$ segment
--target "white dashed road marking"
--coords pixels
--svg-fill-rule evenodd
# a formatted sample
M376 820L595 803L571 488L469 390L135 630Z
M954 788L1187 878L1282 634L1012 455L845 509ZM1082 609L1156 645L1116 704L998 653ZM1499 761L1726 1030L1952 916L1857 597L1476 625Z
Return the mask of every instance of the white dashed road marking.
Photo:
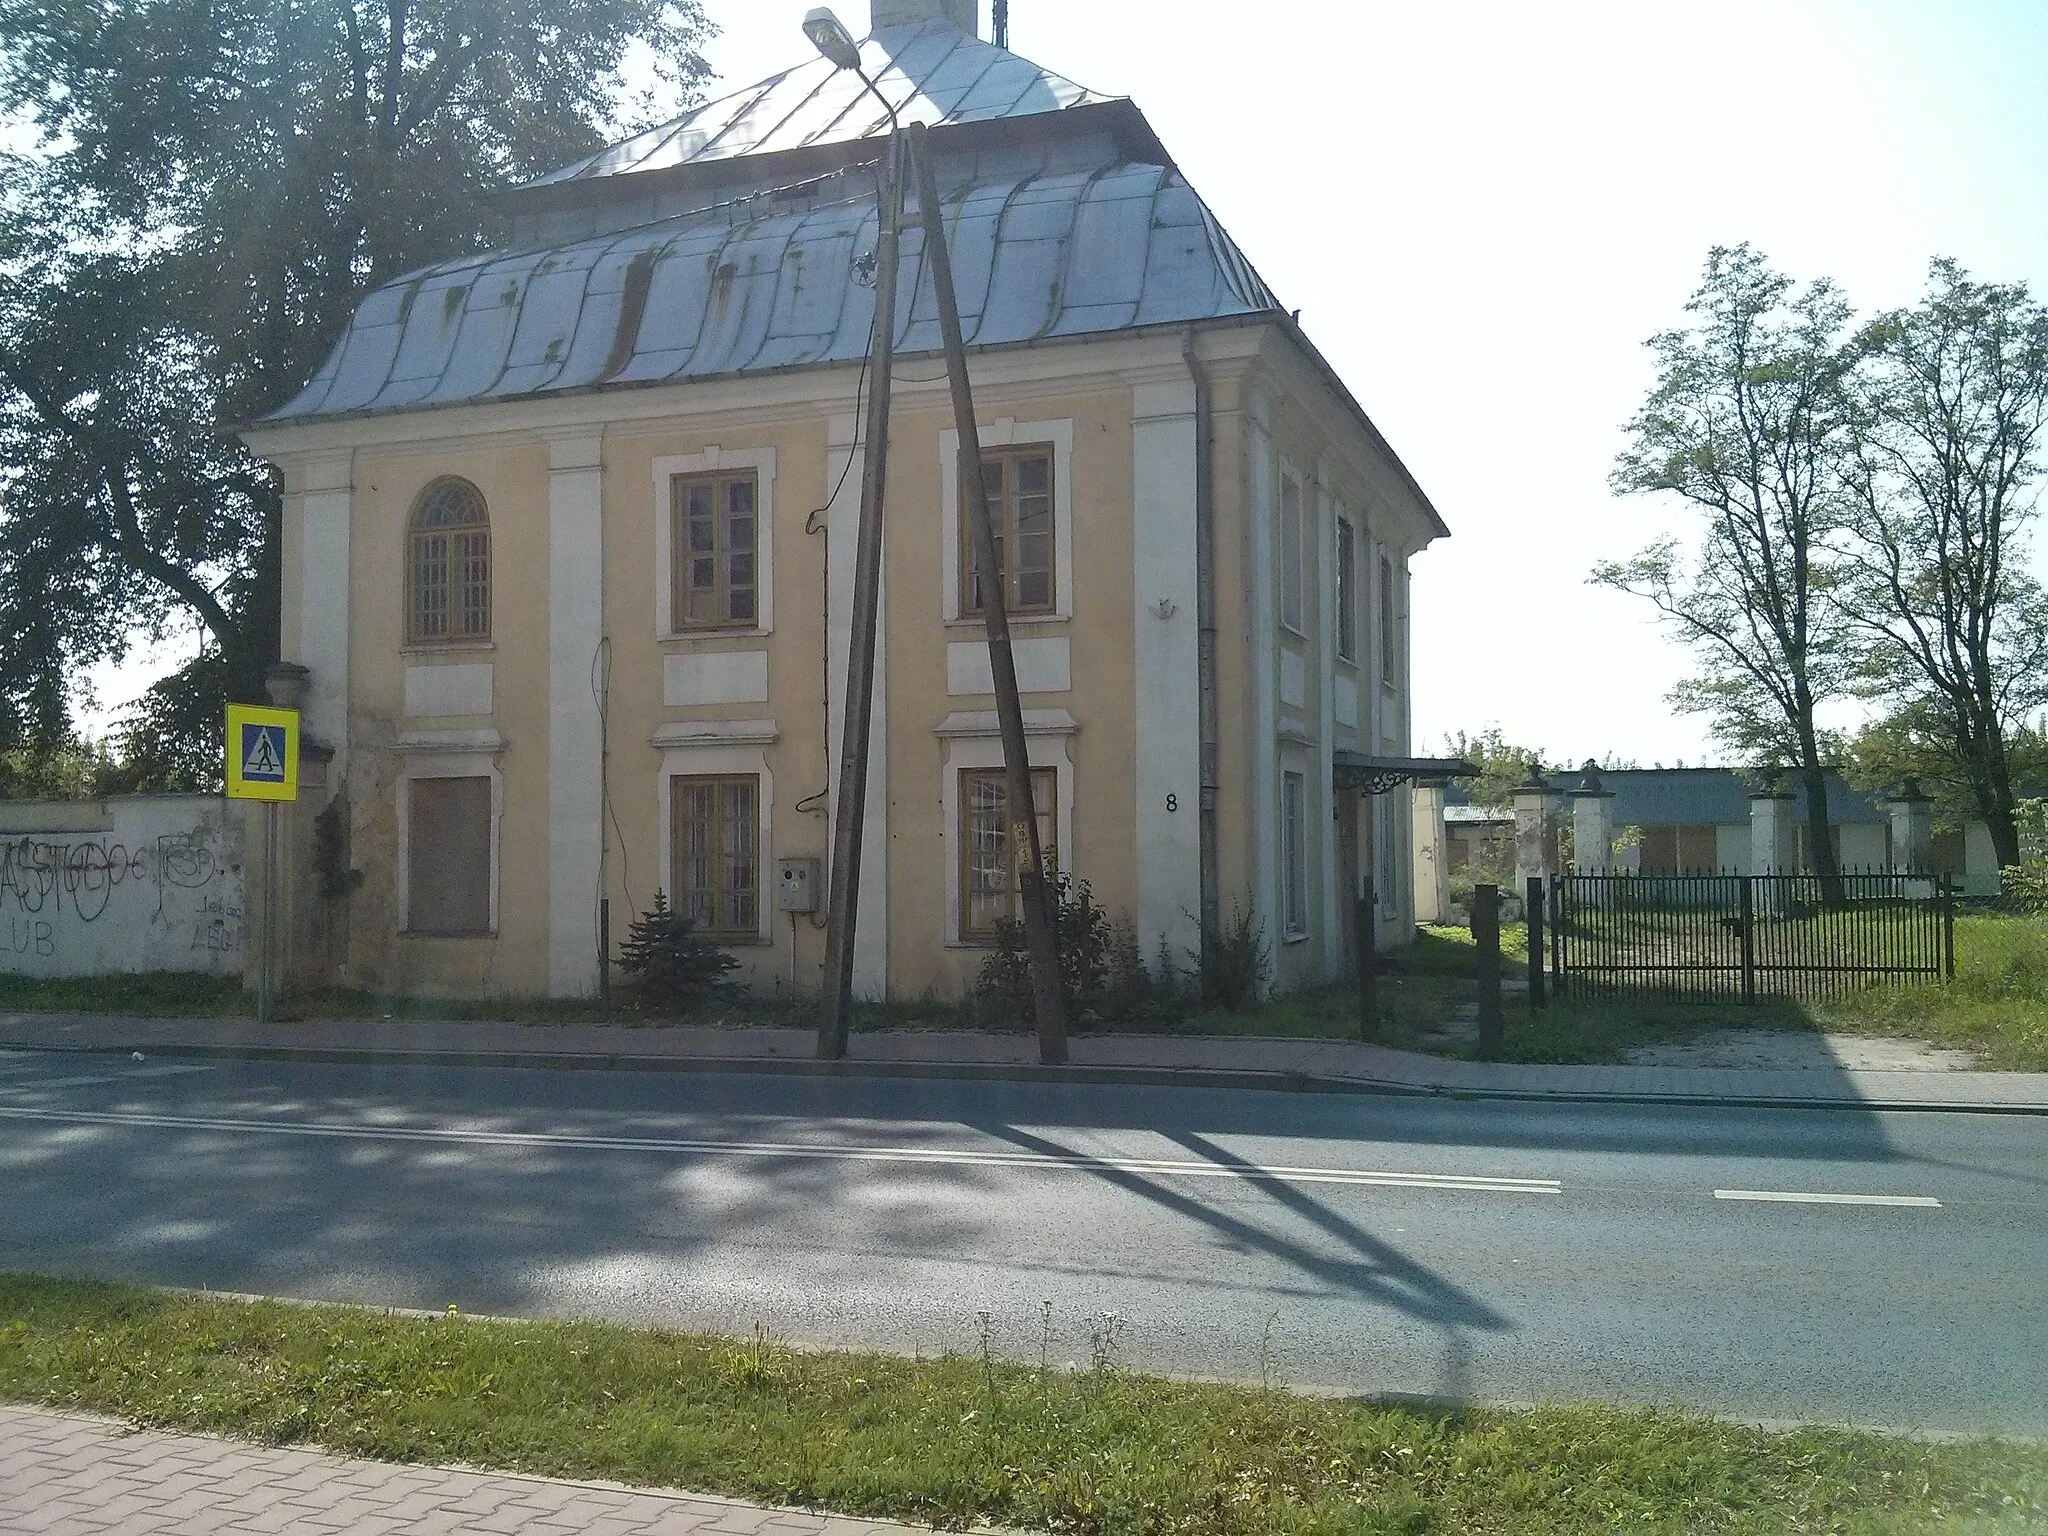
M861 1161L951 1167L1133 1174L1256 1182L1447 1190L1461 1192L1560 1195L1559 1180L1261 1165L999 1149L977 1150L528 1133L436 1127L260 1120L116 1112L70 1111L0 1106L0 1119L114 1127L556 1150L626 1151L703 1156Z
M1791 1203L1940 1208L1941 1202L1931 1196L1903 1195L1718 1189L1713 1192L1717 1200Z

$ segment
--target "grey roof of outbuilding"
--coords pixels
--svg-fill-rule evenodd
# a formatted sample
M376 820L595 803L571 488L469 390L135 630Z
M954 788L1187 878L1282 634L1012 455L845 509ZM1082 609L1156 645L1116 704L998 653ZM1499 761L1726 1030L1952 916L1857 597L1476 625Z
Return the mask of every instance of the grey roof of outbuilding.
M617 386L663 383L857 360L868 354L875 295L858 262L876 246L877 210L868 175L844 171L805 187L760 195L545 249L485 254L425 269L371 293L308 387L266 421L415 409ZM1187 183L1169 166L1123 163L1113 154L1081 168L1059 166L941 186L967 344L988 347L1275 312L1278 303ZM904 236L896 345L909 352L938 349L941 339L915 218Z
M855 75L818 57L526 184L531 189L874 137L888 131L888 117ZM937 126L1047 113L1117 99L1091 91L1024 58L937 20L879 30L862 44L863 68L903 122Z
M1613 793L1612 820L1616 826L1725 825L1748 824L1751 798L1757 786L1737 770L1728 768L1600 770L1600 788ZM1828 774L1828 811L1834 824L1885 822L1889 813L1873 797L1850 787L1838 774ZM1568 793L1582 787L1582 775L1577 770L1546 772L1546 781L1553 790ZM1788 774L1779 787L1794 794L1800 819L1807 813L1804 787ZM1453 788L1446 799L1464 797ZM1511 819L1511 812L1501 811L1499 817ZM1480 820L1468 814L1457 820Z

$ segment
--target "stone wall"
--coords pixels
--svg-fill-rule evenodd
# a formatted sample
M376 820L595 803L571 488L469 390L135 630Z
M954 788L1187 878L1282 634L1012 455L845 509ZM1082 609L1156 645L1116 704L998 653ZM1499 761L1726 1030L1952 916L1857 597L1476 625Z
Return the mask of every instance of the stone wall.
M154 795L81 802L0 802L0 972L41 977L71 977L144 972L239 974L244 959L243 815L218 796Z

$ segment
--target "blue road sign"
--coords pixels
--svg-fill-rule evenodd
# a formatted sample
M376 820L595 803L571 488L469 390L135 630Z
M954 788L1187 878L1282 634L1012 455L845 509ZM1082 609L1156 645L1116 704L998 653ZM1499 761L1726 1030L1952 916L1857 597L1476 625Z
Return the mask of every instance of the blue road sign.
M283 785L286 781L286 761L285 732L282 726L243 723L241 727L242 778L247 781Z

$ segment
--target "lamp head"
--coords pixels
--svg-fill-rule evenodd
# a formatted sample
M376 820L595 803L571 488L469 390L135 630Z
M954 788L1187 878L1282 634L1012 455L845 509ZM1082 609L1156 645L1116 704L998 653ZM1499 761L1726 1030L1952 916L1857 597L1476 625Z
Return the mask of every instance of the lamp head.
M860 52L854 38L829 7L820 6L809 11L802 24L803 30L825 58L840 70L858 69Z

